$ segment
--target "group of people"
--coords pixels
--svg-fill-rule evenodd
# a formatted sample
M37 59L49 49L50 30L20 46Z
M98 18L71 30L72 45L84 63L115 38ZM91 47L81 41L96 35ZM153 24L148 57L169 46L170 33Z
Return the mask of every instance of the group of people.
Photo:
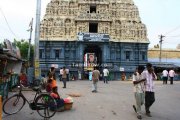
M133 75L134 92L135 97L136 105L133 105L133 107L136 113L137 113L137 117L138 119L142 119L141 107L144 103L145 100L145 108L146 114L148 117L152 117L151 116L150 108L151 106L155 101L154 80L158 78L157 77L156 74L155 74L151 63L147 63L146 65L146 69L145 71L145 67L140 65L141 66L138 66L136 71Z
M145 67L141 65L137 67L137 68L134 74L133 75L134 93L136 104L137 105L133 105L133 108L137 114L137 118L140 119L142 119L141 107L144 103L145 100L145 108L146 114L148 117L152 117L151 116L150 108L155 101L154 81L154 80L158 79L153 69L153 67L151 63L147 63L146 65L146 69L145 71ZM48 80L46 88L47 91L50 92L53 97L56 98L59 103L59 105L62 105L63 103L61 98L57 91L58 87L57 86L55 75L55 69L53 68L51 68L49 73L48 76ZM97 92L97 84L99 80L100 76L100 72L96 66L92 72L92 92L95 93ZM167 79L169 75L171 82L172 85L173 83L173 78L175 74L174 70L170 70L168 74L168 72L169 71L165 70L161 73L163 73L163 83L166 84L167 84ZM68 77L67 75L69 71L68 72L64 66L63 69L60 69L60 78L63 82L63 88L66 88L66 82ZM104 83L108 83L108 78L109 72L107 68L103 69Z
M162 74L163 80L163 84L167 84L168 78L169 76L170 80L170 84L172 85L173 84L173 80L175 75L175 72L172 68L169 72L169 74L167 70L166 70L167 69L163 70Z

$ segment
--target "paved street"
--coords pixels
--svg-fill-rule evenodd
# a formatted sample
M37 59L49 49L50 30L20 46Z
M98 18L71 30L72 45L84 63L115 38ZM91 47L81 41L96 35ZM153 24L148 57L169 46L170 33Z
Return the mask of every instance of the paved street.
M69 93L79 93L83 96L79 97L74 97L74 102L72 110L56 113L55 116L50 120L135 120L137 119L132 107L132 104L134 104L133 86L130 81L110 81L109 84L104 84L101 80L98 84L98 93L91 93L91 81L71 81L67 83L67 88L65 89L62 88L62 83L58 82L59 86L59 92L63 98L67 97ZM151 109L152 115L153 117L149 118L145 115L144 106L143 107L143 116L142 116L144 120L180 120L180 82L175 81L173 85L162 85L162 82L156 82L156 95L155 93L156 100ZM9 116L3 114L3 120L42 120L42 118L38 115L36 111L30 110L27 104L18 114ZM27 97L31 100L33 93L29 91L24 91Z

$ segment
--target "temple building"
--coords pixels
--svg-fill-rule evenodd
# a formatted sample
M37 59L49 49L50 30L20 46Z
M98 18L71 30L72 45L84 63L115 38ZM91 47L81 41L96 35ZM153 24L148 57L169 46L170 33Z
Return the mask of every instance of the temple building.
M64 66L70 69L70 74L78 77L79 74L81 74L82 78L86 78L87 73L92 70L94 66L98 66L101 72L104 67L108 67L110 71L111 79L116 80L121 78L121 72L125 73L127 77L130 76L137 66L138 65L145 65L147 62L147 53L148 49L149 41L147 37L147 30L145 24L142 23L137 6L134 4L133 0L52 0L47 4L46 12L41 22L40 29L40 40L39 49L40 66L42 73L46 73L53 64L58 68L57 71L59 74L59 69Z

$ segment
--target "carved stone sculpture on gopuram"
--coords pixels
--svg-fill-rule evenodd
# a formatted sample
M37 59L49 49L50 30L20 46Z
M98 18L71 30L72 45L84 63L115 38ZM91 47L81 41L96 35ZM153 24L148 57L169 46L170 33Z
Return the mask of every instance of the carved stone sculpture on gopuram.
M147 37L147 30L145 24L142 23L137 6L134 4L133 0L52 0L47 4L46 12L41 22L40 29L40 40L44 40L63 41L77 41L77 34L80 32L84 32L88 33L90 28L89 28L91 23L95 23L99 25L97 25L97 33L109 34L110 38L110 41L119 42L137 42L148 43L149 41Z

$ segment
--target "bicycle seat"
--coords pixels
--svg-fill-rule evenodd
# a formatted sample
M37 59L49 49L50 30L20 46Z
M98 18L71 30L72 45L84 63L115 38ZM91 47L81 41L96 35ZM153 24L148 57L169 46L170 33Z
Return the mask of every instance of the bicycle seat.
M38 91L42 90L41 89L38 85L37 87L33 87L32 89L37 92Z

